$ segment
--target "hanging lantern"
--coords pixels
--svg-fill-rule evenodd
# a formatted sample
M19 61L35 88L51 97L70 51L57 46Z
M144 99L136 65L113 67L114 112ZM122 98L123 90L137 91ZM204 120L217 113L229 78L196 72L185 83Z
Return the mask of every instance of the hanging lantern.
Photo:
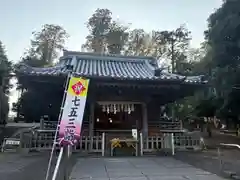
M112 112L113 112L113 109L111 103L109 106L109 111Z
M114 103L113 108L114 114L116 114L117 110L116 109L116 105Z
M127 112L128 110L128 108L126 104L124 104L124 112Z
M131 106L131 111L135 111L135 108L133 103Z
M116 111L119 112L120 112L120 105L118 103L116 106Z
M131 110L130 105L127 105L127 111L129 115L131 112Z
M102 105L102 111L105 112L106 112L106 106L104 105Z
M121 111L124 111L124 105L122 104L119 106L121 107Z

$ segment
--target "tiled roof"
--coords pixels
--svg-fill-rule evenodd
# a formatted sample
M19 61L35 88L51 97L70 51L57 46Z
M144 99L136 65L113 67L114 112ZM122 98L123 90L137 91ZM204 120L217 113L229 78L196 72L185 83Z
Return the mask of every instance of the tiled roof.
M73 71L76 75L88 77L100 77L122 79L150 80L171 80L184 81L188 83L203 83L201 76L187 77L169 73L159 70L153 58L141 57L133 57L111 56L98 56L91 54L82 53L72 52L68 52L63 55L60 59L60 63L54 67L44 68L35 68L22 64L18 67L17 71L22 73L26 73L32 75L58 75L67 73L67 66L72 65L73 67ZM159 71L158 75L155 71Z
M18 72L31 75L58 75L63 73L67 73L67 69L66 66L60 65L59 65L52 67L42 68L32 67L27 65L23 63L19 63L15 69L17 73Z

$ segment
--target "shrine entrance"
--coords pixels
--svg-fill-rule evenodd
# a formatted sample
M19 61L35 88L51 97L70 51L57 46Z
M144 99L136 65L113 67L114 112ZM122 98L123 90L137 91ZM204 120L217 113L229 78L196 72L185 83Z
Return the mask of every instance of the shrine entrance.
M131 131L132 129L136 129L140 130L142 126L141 125L142 120L141 119L141 107L139 104L135 104L125 103L126 104L120 103L102 103L96 105L94 114L95 114L94 130L97 132L98 131L103 131L108 132L113 131L111 132L118 131L127 131L127 130Z
M136 155L136 149L138 152L137 142L138 140L133 138L132 132L133 130L140 131L142 128L141 108L141 104L137 104L124 102L115 102L111 103L105 102L101 102L95 105L94 120L94 134L99 135L103 132L105 133L106 145L106 154L110 153L112 155Z

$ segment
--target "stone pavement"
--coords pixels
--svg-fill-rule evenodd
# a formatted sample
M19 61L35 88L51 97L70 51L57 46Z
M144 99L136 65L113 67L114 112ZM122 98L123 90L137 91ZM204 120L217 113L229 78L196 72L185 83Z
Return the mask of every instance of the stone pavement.
M50 154L49 152L47 153L43 153L29 154L23 155L15 153L0 153L0 180L43 180L45 179L48 163ZM63 169L60 168L60 172L58 175L57 180L63 180ZM74 156L73 157L73 161L72 159L69 165L70 170L73 165L74 165L76 157ZM53 167L54 167L56 163L57 157L58 156L54 156L53 161ZM51 170L51 175L53 172L53 168Z
M70 180L207 180L223 180L223 178L203 170L199 169L175 159L170 157L129 157L127 158L80 158L74 167L72 172L70 176Z

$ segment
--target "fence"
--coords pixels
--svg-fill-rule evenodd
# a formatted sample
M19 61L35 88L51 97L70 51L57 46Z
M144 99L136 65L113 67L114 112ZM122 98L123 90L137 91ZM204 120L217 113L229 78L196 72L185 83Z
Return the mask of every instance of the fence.
M58 122L54 121L52 121L41 119L40 122L40 129L43 130L55 130L57 128Z
M158 122L151 121L148 123L150 127L156 128L156 127L162 130L181 130L183 129L182 122L180 121L172 121L160 120L162 121Z
M21 139L22 143L22 147L29 148L31 150L41 151L42 150L48 150L52 148L54 141L55 131L53 130L35 130L37 131L33 131L32 134L23 134ZM26 138L27 137L29 138Z
M74 151L79 151L79 150L83 152L90 152L103 153L105 150L105 142L104 144L105 138L105 133L102 133L102 136L91 136L93 137L87 136L82 136L79 141L74 147Z
M20 147L23 148L27 148L25 149L40 151L49 150L52 148L54 140L55 132L54 130L37 130L32 132L24 133L21 136L21 143ZM74 151L89 152L94 152L101 153L104 149L105 133L101 133L103 134L100 136L92 136L94 137L86 136L82 136L78 142L74 147L73 149ZM59 148L58 144L56 147Z
M157 152L163 150L166 152L167 151L171 151L171 154L174 155L175 153L173 133L166 133L162 135L164 136L149 136L144 138L141 132L140 135L140 153L142 157L145 153L147 153L152 152L150 153Z
M201 149L201 144L200 137L195 137L191 135L183 134L164 133L162 136L151 136L143 137L141 132L139 138L136 143L141 145L137 146L139 150L141 155L148 153L155 153L161 151L169 152L173 155L175 154L175 150L196 149ZM36 130L29 132L23 132L20 137L20 139L13 139L9 138L4 140L4 144L2 150L9 149L20 148L29 150L42 151L51 149L53 145L55 132L54 130ZM100 133L96 136L82 136L78 142L73 148L73 151L77 152L96 153L101 153L103 157L105 154L105 150L109 144L108 139L105 134L105 132ZM59 148L58 144L56 147Z
M140 133L140 144L141 150L140 148L141 154L142 155L144 155L146 153L162 151L169 152L173 155L175 154L175 150L180 150L195 149L193 150L201 149L201 138L195 136L184 134L165 133L161 136L150 136L144 137L143 138L142 133Z
M192 149L199 149L203 148L200 146L202 146L201 141L201 137L192 135L184 134L177 134L179 135L174 135L174 143L175 149L181 150Z

